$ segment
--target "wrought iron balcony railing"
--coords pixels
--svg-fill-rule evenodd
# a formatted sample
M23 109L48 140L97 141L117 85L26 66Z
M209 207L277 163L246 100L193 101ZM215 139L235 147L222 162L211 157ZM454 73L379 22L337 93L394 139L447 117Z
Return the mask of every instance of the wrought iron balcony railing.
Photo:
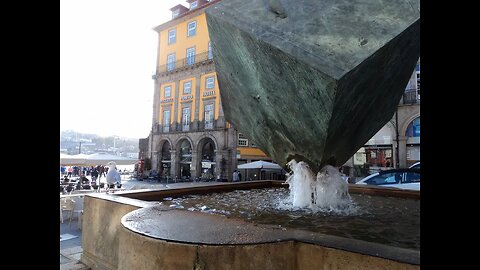
M211 121L200 121L196 123L190 121L188 124L180 123L175 123L168 125L157 124L153 126L152 130L154 134L171 133L197 131L210 130L214 130L218 128L225 128L225 123L221 123L216 120Z
M213 61L213 56L212 51L209 51L205 52L189 56L190 57L184 58L174 62L168 63L166 65L162 65L158 67L157 74L152 76L154 77L159 74L165 73L168 72L172 72L179 69L210 61Z
M402 101L403 100L402 104L413 104L420 103L420 89L406 89L403 95Z

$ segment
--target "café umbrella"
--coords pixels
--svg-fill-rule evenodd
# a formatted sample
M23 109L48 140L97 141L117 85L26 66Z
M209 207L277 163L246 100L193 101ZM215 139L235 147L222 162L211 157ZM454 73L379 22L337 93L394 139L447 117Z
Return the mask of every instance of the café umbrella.
M260 160L261 161L257 161L243 164L237 166L238 169L277 169L281 170L282 168L281 166L275 163L268 162Z
M261 170L282 170L282 168L279 164L269 162L261 160L259 161L258 161L242 164L237 166L237 169L246 169L247 171L246 175L248 175L248 170L251 169L256 169L258 170L258 174L259 180L261 179L261 175L260 174Z

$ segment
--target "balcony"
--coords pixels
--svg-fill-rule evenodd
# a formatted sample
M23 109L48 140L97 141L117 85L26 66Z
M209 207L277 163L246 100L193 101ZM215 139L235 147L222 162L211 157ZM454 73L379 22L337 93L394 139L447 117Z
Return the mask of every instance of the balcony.
M406 89L403 95L402 100L402 104L415 104L420 103L420 89Z
M166 124L167 125L163 125L162 128L162 132L166 133L170 131L170 125Z
M196 54L183 59L181 59L175 62L168 63L165 65L160 65L157 71L157 74L152 76L152 78L156 79L157 75L173 72L190 67L194 67L201 64L206 64L213 61L213 55L211 51L207 51L202 53Z
M158 124L154 125L152 129L153 133L157 135L168 133L190 132L207 131L214 131L214 130L226 128L225 121L217 119L216 120L210 121L204 122L206 121L198 121L186 123L174 123L170 125L166 125Z

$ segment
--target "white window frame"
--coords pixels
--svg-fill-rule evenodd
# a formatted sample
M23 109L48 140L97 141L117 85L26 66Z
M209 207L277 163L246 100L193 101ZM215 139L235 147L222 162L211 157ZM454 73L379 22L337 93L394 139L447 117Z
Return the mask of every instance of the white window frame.
M238 134L238 146L242 146L247 147L249 146L248 141L248 140L243 134L239 133Z
M174 10L172 12L172 19L177 17L180 13L180 10L178 9Z
M195 47L190 47L192 48L187 48L186 53L186 65L193 65L195 62Z
M193 22L189 22L187 26L187 37L195 36L196 34L197 22L195 21L191 21Z
M190 10L194 9L195 8L198 6L198 1L194 1L190 3Z
M175 69L175 53L171 53L173 54L168 54L167 57L167 71L171 71L171 70Z
M170 110L164 110L163 113L163 132L169 132L170 124Z
M182 110L182 131L189 131L190 122L191 112L190 107L184 107Z
M176 43L176 28L169 30L168 33L168 43L169 45L172 44Z
M170 86L165 86L164 89L164 96L165 98L169 98L171 97L171 93L172 87ZM168 89L168 93L167 91Z
M209 104L204 106L204 113L205 129L213 129L214 115L214 104Z
M191 88L192 82L191 80L189 81L184 82L183 87L183 92L184 96L186 94L191 94ZM188 90L188 91L186 90L187 88Z
M206 89L213 89L215 86L215 77L213 76L209 76L211 77L207 77L205 81L206 85L205 84Z

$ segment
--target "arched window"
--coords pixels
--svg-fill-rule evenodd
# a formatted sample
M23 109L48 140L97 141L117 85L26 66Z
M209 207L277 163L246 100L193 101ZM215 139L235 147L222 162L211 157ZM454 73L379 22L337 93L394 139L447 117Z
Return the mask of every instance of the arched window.
M206 141L202 149L202 161L208 161L212 162L215 161L215 154L214 150L215 150L214 142L210 139L206 139Z
M171 160L170 147L170 143L167 141L163 144L161 153L162 155L162 160L169 160L167 161Z
M406 140L407 146L407 153L406 158L407 164L405 165L409 166L415 163L416 162L420 161L420 117L418 117L412 121L408 126L406 131L407 141Z
M420 117L418 117L415 119L408 125L405 136L410 137L420 137Z
M188 140L184 140L181 142L180 149L180 153L181 163L184 162L191 162L192 156L191 146L189 141Z

